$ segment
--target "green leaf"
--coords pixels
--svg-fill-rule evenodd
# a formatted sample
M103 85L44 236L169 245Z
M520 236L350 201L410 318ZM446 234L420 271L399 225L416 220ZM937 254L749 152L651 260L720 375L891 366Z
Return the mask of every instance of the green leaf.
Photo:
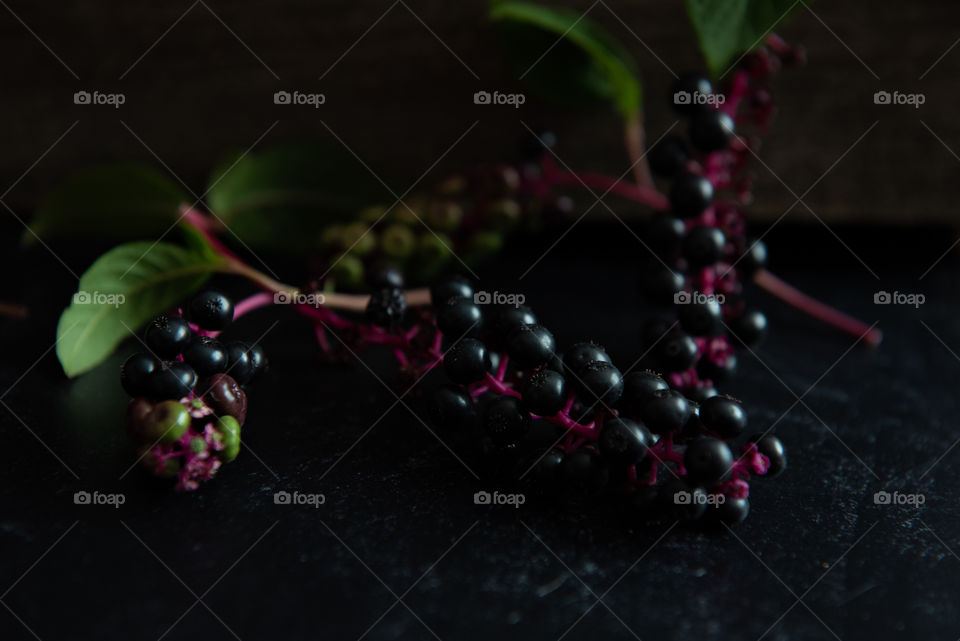
M36 242L37 236L44 239L58 238L95 237L99 240L129 240L135 238L155 238L166 232L178 218L180 206L193 202L180 187L163 174L145 166L126 164L93 167L72 175L41 202L30 224L33 233L25 231L22 238L25 243Z
M714 77L722 76L739 56L761 44L767 34L798 10L802 5L795 0L686 0L686 9L695 30L709 70Z
M565 104L580 104L610 100L626 120L634 118L642 105L642 85L633 59L623 46L599 26L581 13L566 8L553 8L525 2L495 0L491 3L490 18L499 25L505 48L514 67L537 93Z
M71 304L62 314L58 323L56 353L67 376L73 377L94 367L109 355L117 345L153 317L175 306L186 296L199 288L211 273L224 265L225 259L212 253L194 248L189 249L167 243L134 242L118 246L99 257L82 276Z
M222 237L229 241L235 235L252 248L301 252L315 250L321 230L334 221L349 220L364 206L384 200L393 201L384 187L355 159L335 150L319 146L303 144L272 149L262 152L232 154L212 172L206 201L210 209L229 229Z

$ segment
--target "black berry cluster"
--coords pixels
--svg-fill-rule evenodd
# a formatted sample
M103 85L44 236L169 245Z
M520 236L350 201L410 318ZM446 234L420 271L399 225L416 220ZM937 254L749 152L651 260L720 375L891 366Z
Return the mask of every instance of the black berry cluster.
M735 451L734 441L743 438L748 418L740 402L727 396L713 396L698 404L673 387L663 377L649 370L622 373L602 347L590 342L574 344L560 354L551 331L540 324L531 308L476 304L470 284L461 277L444 278L433 285L435 313L444 350L442 368L450 382L434 392L430 411L436 426L445 432L472 440L483 450L530 467L534 479L551 489L575 493L609 490L625 493L642 516L735 523L743 520L749 511L747 478L752 474L774 476L786 467L785 449L775 435L761 435L742 443Z
M231 324L235 312L232 301L220 292L206 291L195 296L181 313L158 316L148 324L144 334L144 343L149 352L134 354L123 364L120 383L133 398L128 407L126 425L127 433L140 449L141 461L149 471L159 476L177 478L177 489L195 489L198 482L211 478L222 463L232 461L240 450L240 428L246 420L247 398L244 390L268 365L262 347L241 342L220 342L216 336Z

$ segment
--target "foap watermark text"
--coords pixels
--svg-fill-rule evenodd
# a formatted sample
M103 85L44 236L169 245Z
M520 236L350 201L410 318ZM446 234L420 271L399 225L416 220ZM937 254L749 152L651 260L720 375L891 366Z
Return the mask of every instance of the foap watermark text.
M491 293L486 291L479 291L474 294L474 303L478 305L486 305L490 304L501 305L510 305L515 307L519 307L525 303L525 295L521 294L508 293L504 293L497 291Z
M81 290L75 293L72 300L73 304L78 305L86 305L90 304L97 305L111 305L116 308L125 303L125 295L117 293L103 293L98 291L90 292Z
M511 494L498 492L479 491L474 494L474 504L479 505L505 505L512 506L517 509L525 503L526 499L525 495L520 493Z
M517 108L524 104L526 99L524 94L520 93L504 93L497 91L490 92L481 90L474 93L473 99L475 105L508 105Z

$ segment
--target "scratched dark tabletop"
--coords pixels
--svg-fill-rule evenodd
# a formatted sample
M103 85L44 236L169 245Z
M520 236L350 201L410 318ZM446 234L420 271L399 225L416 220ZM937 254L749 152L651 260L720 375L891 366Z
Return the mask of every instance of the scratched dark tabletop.
M390 365L374 355L363 356L375 374L356 362L320 364L307 327L291 316L262 311L238 323L238 335L258 335L280 321L263 339L273 370L251 393L251 411L244 432L247 449L213 481L193 493L175 494L130 467L135 459L120 426L125 400L116 376L130 345L97 370L71 382L62 375L52 350L56 317L76 285L68 269L83 270L93 255L56 248L66 267L41 248L24 254L15 248L14 222L4 230L0 263L8 276L1 298L29 304L31 321L0 320L0 432L4 453L0 476L0 639L461 639L803 639L954 639L960 636L960 517L958 426L960 307L955 289L960 266L951 254L923 275L954 239L945 232L834 228L848 249L821 226L780 226L769 235L773 269L804 289L883 328L887 339L873 351L794 312L760 291L750 295L769 315L773 333L754 355L742 354L740 372L723 389L743 399L755 429L772 425L789 449L789 470L779 479L752 484L750 518L731 532L706 533L665 525L638 530L612 501L566 506L530 494L522 508L473 505L474 491L507 487L478 468L479 481L402 405L394 406ZM634 295L638 245L620 226L581 226L556 246L520 283L517 278L553 241L555 234L516 244L482 274L485 288L522 292L563 345L582 338L600 339L618 362L632 362L639 352L638 330L645 308ZM75 506L72 495L79 490L123 493L123 507ZM273 493L282 490L324 494L321 507L274 505ZM925 294L921 307L873 305L878 290ZM881 490L924 495L923 507L875 505L874 494Z

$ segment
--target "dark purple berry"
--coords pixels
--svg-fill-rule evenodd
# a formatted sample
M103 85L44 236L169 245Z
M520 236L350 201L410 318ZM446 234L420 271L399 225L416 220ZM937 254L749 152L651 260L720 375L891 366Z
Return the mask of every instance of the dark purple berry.
M677 372L689 370L696 361L698 350L696 343L690 336L683 332L676 330L671 332L654 347L655 356L657 361L665 372Z
M617 466L626 467L638 464L646 456L648 448L653 444L654 439L646 427L632 420L624 418L614 418L604 421L598 440L598 446L605 460Z
M229 326L233 319L234 309L232 301L222 293L208 290L198 294L191 299L189 306L189 314L191 321L203 330L220 331Z
M704 384L685 391L686 396L692 401L698 404L702 404L709 399L718 395L717 390L711 385Z
M367 271L367 283L370 289L374 291L384 289L403 289L405 285L404 277L400 271L394 266L387 264L379 264Z
M128 358L123 365L121 371L121 383L125 391L132 397L139 397L148 395L150 377L160 365L156 358L148 354L142 353L137 353Z
M472 298L467 298L456 296L447 299L446 303L438 307L437 316L437 325L444 334L454 340L464 336L476 334L482 326L483 317L480 307L473 302Z
M157 401L179 399L189 395L197 384L197 376L194 370L186 363L179 361L164 362L164 363L151 374L148 383L148 396Z
M735 525L744 521L749 514L750 509L749 500L746 498L733 498L725 495L723 502L712 503L707 509L705 513L704 518L710 521L731 525Z
M678 113L682 115L692 115L704 108L706 97L711 96L713 92L713 87L709 80L701 74L692 72L687 72L680 75L673 84L670 99L671 107Z
M685 280L682 274L674 270L662 267L656 267L641 274L641 288L645 296L655 303L670 304L674 302L676 294L682 291L685 285Z
M721 326L722 320L722 308L715 298L710 297L702 300L691 301L677 306L678 319L682 328L687 332L696 336L709 336L715 334Z
M224 372L228 365L228 359L226 351L220 343L212 338L204 336L196 336L183 352L184 360L202 377Z
M643 237L651 250L662 256L669 256L673 254L680 248L682 240L686 233L686 226L681 219L664 212L660 212L653 215L645 227Z
M684 454L683 463L689 482L704 487L710 487L727 478L734 463L733 455L728 445L722 440L710 437L701 437L690 442Z
M516 328L509 337L507 343L508 356L521 367L526 369L536 367L549 361L555 355L555 343L553 335L544 327L540 325L524 325Z
M668 135L658 142L649 150L647 157L651 170L657 175L668 178L673 176L684 168L688 159L688 153L683 140L680 136Z
M230 375L219 373L211 376L205 380L200 388L204 402L212 409L217 416L231 416L237 420L238 424L242 426L245 422L247 411L247 395Z
M596 360L588 363L580 368L574 378L579 395L584 402L591 406L599 405L606 408L611 408L620 398L623 392L624 386L622 372L609 362Z
M473 338L464 338L455 344L445 353L443 361L445 374L454 382L461 384L469 384L484 378L488 367L488 356L486 346L480 341Z
M470 396L463 388L453 385L446 385L441 387L434 392L430 410L432 421L437 427L447 432L467 432L477 425L478 419L475 406Z
M769 459L770 466L765 476L771 478L777 476L787 468L787 459L784 445L778 437L772 434L765 435L754 435L750 440L756 443L758 451Z
M556 449L552 449L543 455L537 463L534 472L538 481L543 484L550 489L559 479L560 471L564 457L564 453L560 450Z
M702 226L694 226L688 233L683 242L682 248L683 254L692 268L697 268L711 265L723 258L726 239L722 231L716 227Z
M751 276L756 272L766 266L768 255L767 248L764 242L758 239L747 239L746 248L736 264L736 268L742 272L745 276Z
M620 400L620 406L632 414L639 415L646 403L655 397L656 392L670 389L667 381L657 374L650 371L629 372L624 378L624 390Z
M497 398L489 403L484 410L483 422L485 431L495 444L504 446L515 445L520 442L530 426L531 422L530 414L522 408L519 399L513 396L505 395Z
M603 348L592 342L581 342L573 345L563 353L562 360L567 372L574 375L578 375L581 369L589 363L595 361L611 362L609 355L605 352Z
M182 353L192 340L192 332L187 321L178 316L161 315L148 324L144 336L147 346L157 357L165 359L173 358Z
M733 338L738 342L748 347L754 347L760 343L766 334L768 324L766 316L758 310L749 309L744 312L732 322L730 328Z
M690 218L700 215L711 204L714 194L713 186L705 177L684 171L675 178L669 193L669 198L672 212L682 218Z
M658 499L660 506L669 517L678 521L689 522L697 520L705 513L707 506L707 496L703 489L687 482L681 478L670 478L659 488Z
M438 308L443 306L450 298L459 297L472 300L474 293L473 287L467 279L458 275L449 275L436 281L431 288L431 300L433 305Z
M678 430L685 425L693 414L693 405L679 392L675 390L661 390L654 393L654 397L645 404L642 413L643 420L648 429L657 434L664 434Z
M365 310L366 317L372 324L386 328L394 327L401 322L406 311L406 299L402 290L394 288L383 288L372 293Z
M697 364L697 369L698 375L703 379L709 380L717 383L721 383L735 373L738 365L736 354L730 353L718 358L703 358Z
M747 416L740 402L729 396L715 396L708 399L701 404L699 413L700 419L704 426L724 438L734 438L738 436L747 428Z
M565 453L559 468L560 477L567 486L576 491L590 491L597 490L605 486L609 477L607 469L601 457L596 451L586 448L581 448Z
M504 340L510 335L513 330L522 325L533 325L537 324L537 319L530 308L522 305L518 306L499 305L490 309L490 316L492 320L491 328L493 332L499 339Z
M715 109L708 108L698 110L692 117L689 130L689 138L694 148L704 153L710 153L728 148L734 136L734 123L732 118L725 113Z
M256 367L252 358L249 352L250 348L246 343L240 342L231 342L226 345L226 349L228 360L228 366L226 371L240 386L244 386L252 380L256 373Z
M566 380L562 374L548 369L540 369L533 373L522 386L521 391L524 406L534 414L541 416L553 416L565 406L567 399L567 391Z

